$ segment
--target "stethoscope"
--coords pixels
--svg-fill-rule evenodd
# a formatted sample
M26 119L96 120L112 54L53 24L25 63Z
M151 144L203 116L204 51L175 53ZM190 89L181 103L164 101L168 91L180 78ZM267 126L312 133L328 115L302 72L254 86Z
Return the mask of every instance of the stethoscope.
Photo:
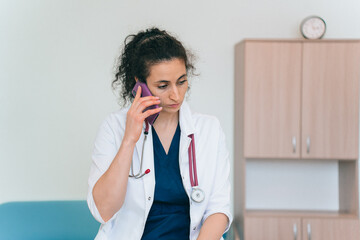
M189 171L191 186L192 187L191 198L194 202L200 203L205 199L205 195L203 190L198 186L198 182L196 166L196 160L194 134L189 134L191 135L187 135L191 138L191 141L188 149L189 163ZM141 157L140 166L139 172L135 175L134 176L133 166L133 162L131 162L131 175L128 176L133 178L138 179L149 173L150 173L150 169L148 169L143 173L142 174L143 157L145 141L146 141L149 129L149 124L147 120L145 120L146 125L144 133L144 141L143 141Z

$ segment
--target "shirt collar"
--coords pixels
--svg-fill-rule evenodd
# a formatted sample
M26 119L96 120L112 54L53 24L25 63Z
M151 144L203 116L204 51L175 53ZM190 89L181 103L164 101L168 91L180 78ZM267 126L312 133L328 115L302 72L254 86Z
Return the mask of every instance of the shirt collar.
M188 136L195 133L195 129L191 110L187 102L184 100L180 108L179 113L179 119L181 131L182 134L186 134L186 136Z

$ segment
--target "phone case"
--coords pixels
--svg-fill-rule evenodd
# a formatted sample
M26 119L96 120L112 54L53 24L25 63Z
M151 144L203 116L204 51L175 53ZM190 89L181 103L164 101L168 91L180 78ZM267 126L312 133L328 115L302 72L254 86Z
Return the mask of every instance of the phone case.
M138 87L141 86L141 97L152 96L152 95L149 89L145 83L138 81L137 81L132 91L133 96L135 96L137 91ZM156 113L156 114L151 115L145 119L149 120L148 121L150 125L154 125L153 124L157 118L159 114L160 113ZM160 107L157 105L153 105L149 107L147 107L144 111L144 112L150 109L155 109Z

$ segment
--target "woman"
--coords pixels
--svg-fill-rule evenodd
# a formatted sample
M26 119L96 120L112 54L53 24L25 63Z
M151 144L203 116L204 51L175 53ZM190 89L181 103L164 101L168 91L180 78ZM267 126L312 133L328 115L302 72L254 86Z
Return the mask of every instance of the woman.
M127 37L113 86L122 85L122 96L125 101L132 100L132 105L111 114L105 120L101 126L96 139L89 179L88 205L94 217L102 224L96 239L164 239L168 240L199 239L222 239L222 235L228 228L232 220L230 209L229 155L225 145L225 138L218 120L214 117L191 112L184 98L188 88L188 77L194 68L183 45L167 32L152 28ZM138 88L135 97L131 94L136 81L145 83L153 96L141 97L142 87ZM157 113L159 114L152 126L148 125L146 118ZM195 147L195 155L196 161L192 161L191 147L192 135ZM200 199L191 198L193 192ZM157 104L159 108L147 109Z

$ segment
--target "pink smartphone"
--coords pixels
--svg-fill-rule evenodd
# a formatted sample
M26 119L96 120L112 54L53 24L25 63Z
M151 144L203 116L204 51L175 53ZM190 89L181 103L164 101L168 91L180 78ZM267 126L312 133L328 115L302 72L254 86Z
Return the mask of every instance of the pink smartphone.
M132 91L133 96L135 96L137 91L138 87L141 86L141 97L152 96L152 95L149 89L145 83L138 81L137 81ZM160 113L156 113L156 114L151 115L145 119L149 120L148 121L150 125L154 125L153 124L157 118L159 114ZM160 107L157 105L153 105L149 107L147 107L144 111L144 112L150 109L155 109Z

